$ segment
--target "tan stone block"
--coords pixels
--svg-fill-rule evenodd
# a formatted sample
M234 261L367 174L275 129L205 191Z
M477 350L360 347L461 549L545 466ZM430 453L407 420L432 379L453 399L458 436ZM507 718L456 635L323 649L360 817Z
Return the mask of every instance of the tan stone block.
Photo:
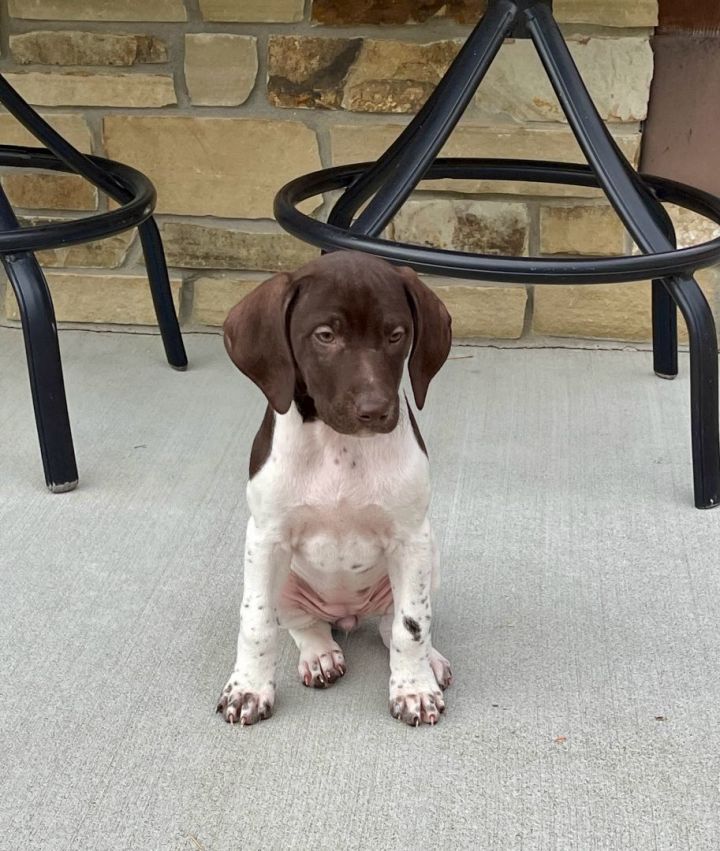
M394 0L390 3L385 0L364 0L360 3L355 0L312 0L312 20L317 23L342 26L364 24L397 25L409 23L423 23L432 19L446 17L462 23L476 23L486 9L486 0L421 0Z
M571 131L564 127L546 127L506 125L476 126L462 123L455 130L441 152L443 157L473 157L553 160L563 162L583 162L583 156ZM403 125L391 124L363 125L335 125L330 130L333 165L376 160L392 143L403 130ZM422 182L418 188L444 190L482 194L538 194L568 197L591 197L599 194L598 190L525 182L503 181L439 180ZM637 163L641 137L639 133L619 130L613 134L621 149L633 164Z
M253 90L258 70L257 39L249 36L226 34L211 34L201 33L185 35L185 77L193 105L237 106L245 102Z
M200 9L204 20L209 21L234 22L296 22L303 20L304 8L304 0L239 0L200 0Z
M2 176L2 185L14 207L28 209L66 210L89 211L97 209L98 195L96 188L82 177L68 174L34 174L13 173Z
M271 36L268 41L268 71L267 94L269 102L275 106L336 109L341 108L347 74L362 47L362 39L309 37L289 35Z
M137 275L111 275L80 273L49 273L47 277L55 308L56 318L62 322L155 325L156 321L147 277ZM6 316L18 320L19 316L14 296L9 286L6 295ZM182 280L177 277L171 277L171 285L176 311L178 307Z
M398 41L365 39L356 60L347 74L342 105L347 110L363 112L394 113L416 112L423 104L439 82L461 47L463 40L450 40L419 44Z
M535 286L534 293L533 333L561 337L612 339L632 341L647 341L652 339L651 286L649 282L580 286ZM720 275L716 268L699 272L697 278L716 316L720 316ZM678 314L678 336L681 343L686 343L688 338L686 326L681 314Z
M273 105L289 107L322 107L365 112L387 112L404 113L417 111L438 82L457 52L461 42L446 40L423 45L398 41L349 38L326 38L310 36L270 36L268 50L268 98Z
M114 269L122 265L135 236L134 232L130 231L124 234L116 235L100 241L38 252L37 257L42 266L50 268L101 268Z
M150 35L143 35L70 31L36 31L17 35L10 35L10 50L15 63L22 64L71 65L88 65L131 66L137 64L167 62L167 46L162 40Z
M402 113L416 112L434 89L460 49L462 39L417 43L389 39L327 38L312 36L270 36L268 52L268 96L271 103L279 106L340 108L357 112ZM638 122L646 117L653 66L653 57L648 37L597 38L577 35L568 42L572 54L604 119L615 122ZM506 41L488 72L475 98L476 106L487 115L508 117L518 121L566 121L532 42L524 39Z
M319 250L279 230L258 230L245 228L212 226L194 223L168 221L161 224L161 232L168 263L172 266L191 268L234 269L277 271L293 270L319 255Z
M697 245L720 237L720 225L690 210L667 203L666 207L675 227L678 243L678 247L682 248Z
M271 218L273 198L279 187L292 178L321 167L315 133L299 122L258 119L109 115L104 120L105 145L109 156L132 164L148 175L157 186L159 199L158 212L236 218ZM314 206L311 200L303 208L311 210Z
M194 280L193 323L212 326L222 326L230 310L248 294L267 278L261 277L244 278L220 276L208 276Z
M84 153L90 153L92 149L92 138L87 122L82 116L75 114L49 114L41 113L41 117L45 120L68 141ZM39 141L12 116L8 114L0 114L0 138L3 144L26 146L39 146Z
M519 256L527 253L529 221L527 207L523 204L517 203L439 199L409 200L395 217L390 226L390 238L396 241L485 254Z
M424 278L445 304L452 317L454 339L479 337L492 338L519 339L523 333L527 296L525 287L485 287L455 279L435 278Z
M183 0L9 0L10 15L19 18L37 20L119 21L187 21L187 13Z
M33 104L52 106L103 106L158 107L177 103L172 75L129 73L112 74L77 72L33 72L4 74L6 79L26 100Z
M554 0L554 11L559 21L566 23L587 23L611 27L656 27L658 22L658 0L597 0Z
M409 23L421 23L436 18L447 18L466 24L474 24L479 20L486 7L486 0L395 0L362 0L312 0L312 21L326 25L346 25L369 24L397 25ZM614 27L652 27L657 25L657 0L601 0L555 0L554 8L558 21L570 23L586 23Z
M647 341L652 335L650 286L646 283L582 286L536 286L534 290L533 329L535 334L564 337L615 339L633 341Z
M540 207L540 250L542 254L593 255L620 255L625 253L626 233L617 213L609 206L574 205L570 206L549 206L545 205Z
M653 54L647 37L598 38L592 37L577 37L569 39L568 46L598 109L604 120L614 122L635 122L645 120L653 71ZM488 115L507 115L518 121L565 121L564 115L542 66L538 55L530 40L519 39L507 42L503 45L476 95L475 102L478 108Z
M36 253L37 259L44 268L86 267L115 269L123 263L136 236L136 231L132 229L99 241L50 249ZM26 226L34 226L62 220L39 217L21 217L21 223Z

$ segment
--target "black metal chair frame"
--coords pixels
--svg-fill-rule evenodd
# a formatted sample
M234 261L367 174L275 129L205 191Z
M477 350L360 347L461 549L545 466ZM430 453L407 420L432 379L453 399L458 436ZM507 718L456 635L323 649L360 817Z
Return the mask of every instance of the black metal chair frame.
M661 202L672 201L720 224L720 199L706 192L669 180L637 173L623 155L593 104L552 12L552 0L489 0L486 14L472 32L445 75L418 114L377 162L355 164L318 171L295 179L280 190L275 201L275 216L286 231L325 250L352 249L366 252L426 273L503 283L560 285L632 282L652 279L654 370L661 378L674 378L678 372L677 307L688 325L690 350L692 434L695 507L713 508L720 504L720 451L718 397L718 342L713 314L693 274L720 261L720 238L678 251L673 224ZM420 181L450 178L530 181L602 188L643 255L605 258L520 258L484 255L403 244L379 237ZM436 158L467 107L506 37L531 38L589 165L537 161ZM326 223L300 213L296 206L305 199L338 189L343 190Z
M65 492L77 487L78 474L66 398L53 304L44 274L32 252L101 239L135 227L139 230L154 305L168 363L180 371L187 367L187 359L174 306L161 238L152 216L156 201L155 189L149 179L135 169L111 160L80 153L39 116L0 75L0 103L43 144L42 148L0 145L0 165L67 172L81 175L120 204L119 208L77 220L57 222L33 227L21 227L5 192L0 189L0 258L17 298L23 331L38 435L46 483L51 492Z

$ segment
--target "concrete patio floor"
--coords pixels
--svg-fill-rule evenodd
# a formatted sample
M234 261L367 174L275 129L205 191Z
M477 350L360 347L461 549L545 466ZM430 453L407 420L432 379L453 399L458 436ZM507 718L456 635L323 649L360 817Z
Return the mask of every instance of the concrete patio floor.
M391 719L387 710L387 658L373 623L343 640L350 671L343 681L326 692L306 690L296 678L294 647L284 636L275 718L250 729L230 728L213 712L217 696L232 666L242 575L246 458L263 407L260 395L227 361L219 336L188 335L191 369L183 375L166 368L157 336L63 331L61 341L82 486L72 494L52 496L43 487L20 332L0 328L0 849L119 849L235 851L315 849L612 849L717 849L720 830L720 513L692 508L687 366L674 384L654 379L647 352L459 347L433 386L420 422L431 453L434 481L433 518L443 558L443 582L435 603L435 643L452 661L456 678L446 715L436 729L410 729Z

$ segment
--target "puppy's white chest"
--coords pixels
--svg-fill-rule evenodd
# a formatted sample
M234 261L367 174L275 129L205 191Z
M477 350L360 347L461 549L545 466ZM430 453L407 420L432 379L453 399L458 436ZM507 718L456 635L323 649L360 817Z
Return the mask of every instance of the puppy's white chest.
M293 579L287 587L284 598L287 608L298 608L333 621L369 612L379 606L387 606L387 557L398 536L397 505L402 499L402 485L391 471L391 457L376 440L346 440L338 436L303 454L297 452L281 493L283 538L290 551L290 568L301 584Z
M312 574L330 575L344 573L356 576L378 564L391 543L395 532L394 511L395 489L379 479L377 458L368 455L369 446L363 446L367 441L357 439L328 445L305 466L305 474L287 512L288 535L295 565L309 580Z
M427 460L420 450L409 428L406 413L392 433L365 438L344 436L334 431L321 422L303 423L298 413L292 410L277 418L270 456L264 466L248 485L248 496L251 510L256 519L266 518L283 529L283 538L294 547L307 547L319 553L324 549L333 548L346 559L354 548L361 550L381 546L408 523L416 522L424 516L429 496L429 479Z
M334 505L305 505L291 512L288 517L289 539L294 561L303 566L303 573L312 572L318 574L348 573L355 576L362 575L381 560L393 541L394 527L390 518L382 508L372 505L361 507L340 501Z
M388 606L388 565L394 549L425 521L429 497L429 473L427 460L414 437L406 410L393 433L366 438L342 436L321 422L305 423L293 408L287 414L276 417L271 454L248 486L248 500L255 522L289 553L291 573L302 581L286 600L331 620Z

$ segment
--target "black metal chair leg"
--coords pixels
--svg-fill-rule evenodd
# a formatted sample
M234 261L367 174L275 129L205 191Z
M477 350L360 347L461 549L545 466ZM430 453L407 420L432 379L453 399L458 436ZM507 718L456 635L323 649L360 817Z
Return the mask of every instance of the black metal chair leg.
M666 282L662 280L654 280L652 286L653 359L655 375L665 379L674 379L678 373L678 349L677 308L674 300L667 288Z
M590 97L559 29L547 7L536 5L527 10L528 29L569 122L601 185L639 247L646 253L668 251L677 247L667 234L666 212L624 157L610 134ZM669 292L683 312L691 337L691 394L695 497L697 508L710 508L717 506L720 489L720 424L718 418L718 352L717 335L712 313L702 292L692 277L666 281ZM664 313L662 319L667 324L669 310L661 302ZM661 344L667 346L667 335ZM669 354L666 347L661 354Z
M21 317L35 417L46 484L50 491L57 493L72 490L78 485L78 475L67 405L53 305L43 272L32 253L18 253L0 258L16 296ZM19 224L3 191L0 188L0 224L5 229L18 228Z
M139 231L155 310L168 363L175 369L182 370L187 369L188 361L172 296L172 292L160 233L154 220L150 218L139 226Z
M78 474L68 413L59 347L52 303L43 273L33 255L17 255L3 259L3 264L18 301L24 336L30 382L37 429L46 484L50 491L57 493L73 490L78 485Z
M718 440L719 429L718 352L716 325L711 309L704 294L694 278L684 277L679 279L671 279L667 282L673 296L683 314L688 327L690 350L692 437L695 497L696 508L712 508L720 504L720 444Z
M98 165L79 151L52 128L0 75L0 102L49 150L76 173L84 177L119 203L125 203L133 197L130 192ZM139 229L146 260L152 296L167 358L170 364L177 369L184 369L188 362L173 303L161 240L155 224L149 218Z
M678 375L678 349L677 306L665 280L653 280L652 288L653 365L655 374L661 378L671 380ZM648 192L649 200L656 215L656 219L673 246L677 248L677 239L674 225L670 216L662 205Z

